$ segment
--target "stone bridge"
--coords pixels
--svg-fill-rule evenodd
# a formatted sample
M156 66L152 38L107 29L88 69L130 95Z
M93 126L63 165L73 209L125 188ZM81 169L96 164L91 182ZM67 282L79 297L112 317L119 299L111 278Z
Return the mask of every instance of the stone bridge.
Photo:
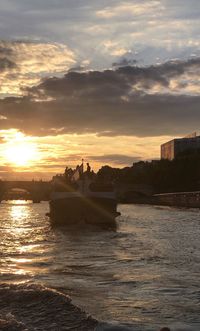
M115 186L115 190L117 197L118 201L125 202L130 202L143 198L147 198L151 196L155 193L153 187L149 185L141 184L135 184L123 183L119 183Z
M4 199L7 192L13 189L21 189L25 190L29 193L29 197L33 202L48 201L50 198L50 194L52 190L51 183L43 181L4 181L0 180L0 203ZM153 196L151 195L154 194L153 188L149 186L140 184L136 185L124 183L116 184L115 190L117 197L118 201L128 201L130 202L136 198Z
M3 200L7 192L13 189L19 189L24 190L28 192L31 200L33 200L33 202L39 202L43 200L45 201L49 200L50 195L51 191L51 184L50 182L40 181L33 181L35 180L29 181L4 181L0 180L0 202Z

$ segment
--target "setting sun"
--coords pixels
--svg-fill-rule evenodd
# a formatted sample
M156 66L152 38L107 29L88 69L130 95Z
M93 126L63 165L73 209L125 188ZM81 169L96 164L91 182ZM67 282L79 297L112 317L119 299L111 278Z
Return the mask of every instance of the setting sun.
M29 141L21 134L16 134L16 136L9 141L6 145L5 148L5 152L4 152L7 162L15 166L19 167L28 166L32 164L37 158L38 160L38 152L36 144L33 143Z

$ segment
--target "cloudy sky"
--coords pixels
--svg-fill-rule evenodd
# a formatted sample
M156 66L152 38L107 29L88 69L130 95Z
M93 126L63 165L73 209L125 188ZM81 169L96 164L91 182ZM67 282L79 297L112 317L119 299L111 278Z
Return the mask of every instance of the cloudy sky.
M80 162L82 158L88 161L97 169L103 164L109 164L116 167L123 167L139 160L155 159L159 157L161 142L196 131L200 133L200 39L200 0L133 0L129 1L113 0L25 0L0 0L0 178L24 178L49 178L53 173L62 171L66 164L73 166Z

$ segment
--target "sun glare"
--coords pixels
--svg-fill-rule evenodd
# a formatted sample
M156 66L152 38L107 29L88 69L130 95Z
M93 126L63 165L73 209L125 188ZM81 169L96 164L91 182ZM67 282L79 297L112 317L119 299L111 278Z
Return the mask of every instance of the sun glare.
M6 144L5 149L5 158L7 162L15 166L19 167L28 166L32 164L37 158L38 160L38 152L36 144L33 143L25 139L24 135L20 134L19 134L14 137Z

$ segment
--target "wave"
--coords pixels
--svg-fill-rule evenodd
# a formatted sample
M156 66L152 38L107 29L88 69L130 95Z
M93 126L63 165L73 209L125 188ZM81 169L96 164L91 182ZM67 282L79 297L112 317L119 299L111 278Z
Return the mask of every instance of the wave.
M39 285L28 283L24 284L0 284L0 331L62 331L66 330L81 331L130 331L153 330L158 331L160 328L147 328L141 325L136 325L132 326L107 323L100 323L95 319L88 315L78 307L72 304L70 297L56 290ZM198 324L197 329L194 325L193 327L179 323L170 326L170 329L174 331L195 331L200 329Z
M90 316L89 316L79 308L73 305L69 296L43 286L32 284L23 284L19 285L7 284L2 284L0 287L0 330L9 331L44 331L46 330L51 331L60 330L58 331L67 330L76 330L89 331L95 330L98 322Z

